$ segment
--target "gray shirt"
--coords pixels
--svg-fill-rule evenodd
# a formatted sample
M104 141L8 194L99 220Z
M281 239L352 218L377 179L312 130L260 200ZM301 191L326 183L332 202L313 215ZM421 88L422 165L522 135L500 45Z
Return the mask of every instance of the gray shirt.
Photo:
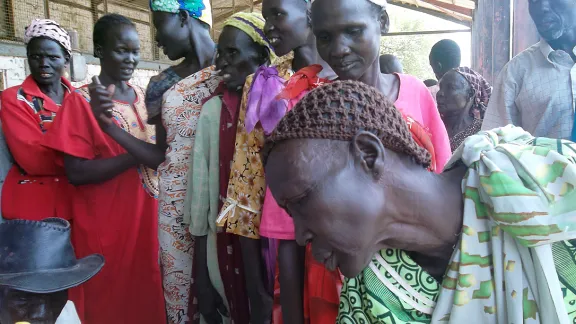
M522 127L533 135L539 137L544 137L570 139L574 121L574 105L576 97L576 66L568 53L561 50L553 50L546 41L542 40L513 58L503 69L496 80L493 92L485 116L482 129L487 130L511 124Z

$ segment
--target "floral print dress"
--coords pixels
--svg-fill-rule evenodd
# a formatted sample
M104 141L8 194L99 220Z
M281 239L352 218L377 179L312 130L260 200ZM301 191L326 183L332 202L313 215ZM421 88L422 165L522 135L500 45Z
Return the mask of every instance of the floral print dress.
M191 154L194 143L195 132L203 103L216 89L219 83L218 78L213 77L216 73L213 66L196 73L180 81L165 93L162 108L162 123L166 130L168 147L165 161L158 167L160 192L159 196L159 236L164 293L169 323L186 323L199 321L200 315L196 310L197 300L191 294L194 243L188 227L184 222L184 207Z
M234 234L253 239L260 239L259 229L266 190L264 175L264 169L260 155L265 139L264 130L260 127L256 127L252 132L248 133L245 126L245 122L247 107L247 98L251 87L245 86L239 115L234 157L227 194L217 222L218 226L224 227L228 233ZM287 79L292 75L291 65L293 56L287 56L276 66L280 77ZM246 79L246 84L252 84L253 74Z

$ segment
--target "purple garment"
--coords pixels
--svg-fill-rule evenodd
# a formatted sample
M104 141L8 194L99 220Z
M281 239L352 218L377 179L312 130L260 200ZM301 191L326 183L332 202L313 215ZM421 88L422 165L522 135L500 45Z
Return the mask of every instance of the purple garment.
M261 251L264 262L265 269L266 271L265 276L265 282L268 293L272 296L274 295L274 287L277 261L279 240L275 239L267 238L261 236Z
M265 134L269 134L273 131L277 124L287 111L287 104L283 101L276 100L276 98L284 88L286 81L278 75L278 70L274 67L261 66L255 73L254 78L248 97L247 108L245 120L245 126L247 133L250 133L259 122L264 130Z

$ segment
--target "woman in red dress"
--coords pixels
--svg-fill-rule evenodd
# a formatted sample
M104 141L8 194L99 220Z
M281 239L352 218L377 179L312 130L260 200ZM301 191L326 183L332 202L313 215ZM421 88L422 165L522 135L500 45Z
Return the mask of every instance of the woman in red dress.
M139 61L140 44L135 25L128 19L119 15L112 14L101 17L94 27L94 46L95 56L100 59L101 73L92 85L78 89L65 100L62 111L51 132L46 138L45 145L63 153L65 170L70 182L77 186L73 207L75 219L73 230L76 234L76 253L81 257L95 253L104 255L106 263L102 271L84 286L85 306L85 322L90 324L115 323L166 323L166 318L159 265L159 252L157 233L157 179L155 171L147 167L159 163L152 158L138 159L128 153L107 134L117 133L136 137L153 145L155 141L155 127L146 124L147 116L142 89L128 84Z
M46 135L50 134L52 122L59 112L61 104L70 94L73 89L69 81L63 77L64 70L69 61L71 53L69 34L54 21L37 19L26 29L25 36L27 47L27 56L31 74L22 84L5 90L0 96L0 119L7 144L14 160L14 164L7 175L2 191L2 216L7 219L41 220L50 217L58 217L70 220L68 197L72 188L67 181L63 167L57 164L56 152L40 145ZM35 203L29 203L32 197Z

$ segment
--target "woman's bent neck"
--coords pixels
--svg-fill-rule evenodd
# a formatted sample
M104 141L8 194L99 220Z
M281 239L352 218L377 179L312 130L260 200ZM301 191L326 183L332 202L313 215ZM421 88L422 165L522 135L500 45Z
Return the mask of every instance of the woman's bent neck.
M458 240L462 225L463 209L463 200L460 185L466 171L465 167L461 166L441 174L431 173L419 167L407 167L406 171L411 176L393 177L399 179L394 188L386 188L387 199L391 202L384 212L383 219L388 218L382 225L388 227L385 233L390 233L390 227L395 228L393 237L383 238L381 242L382 247L402 249L411 252L416 262L433 276L442 275L452 254L454 247Z

